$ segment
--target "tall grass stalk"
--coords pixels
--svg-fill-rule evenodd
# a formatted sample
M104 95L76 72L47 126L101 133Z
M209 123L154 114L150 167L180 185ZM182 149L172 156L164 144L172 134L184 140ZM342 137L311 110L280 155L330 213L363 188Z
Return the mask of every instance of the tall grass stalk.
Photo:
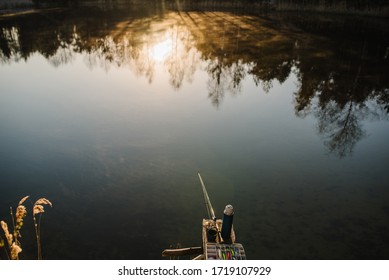
M33 207L33 218L36 236L37 244L37 256L38 260L41 260L42 258L41 248L40 229L40 225L41 217L44 211L44 206L42 205L50 205L52 208L52 203L48 200L44 198L41 198L36 201ZM37 222L36 216L39 215L39 222Z

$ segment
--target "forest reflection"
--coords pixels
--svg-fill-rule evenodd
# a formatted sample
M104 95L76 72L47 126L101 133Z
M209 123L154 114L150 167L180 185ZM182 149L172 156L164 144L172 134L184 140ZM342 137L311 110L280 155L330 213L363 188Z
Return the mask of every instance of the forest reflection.
M108 71L112 67L128 67L137 75L146 77L149 83L153 82L157 65L162 65L169 78L169 82L173 89L179 90L185 81L192 82L195 72L203 67L208 75L207 83L209 99L215 107L221 106L225 94L237 95L242 92L243 79L251 79L267 93L271 93L273 82L284 83L292 73L297 77L297 89L294 93L295 115L302 118L312 114L317 120L317 130L324 138L329 151L342 157L351 153L356 143L366 134L361 124L365 119L387 119L389 112L389 29L381 23L368 24L359 21L313 20L290 17L263 17L219 11L178 11L123 13L78 10L77 12L59 11L0 20L0 64L9 64L29 59L34 53L41 53L55 68L74 60L77 54L82 54L89 68L102 67Z

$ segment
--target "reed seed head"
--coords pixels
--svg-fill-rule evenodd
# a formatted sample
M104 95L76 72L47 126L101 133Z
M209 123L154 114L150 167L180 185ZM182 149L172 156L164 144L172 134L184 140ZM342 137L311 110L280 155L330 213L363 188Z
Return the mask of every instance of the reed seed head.
M33 207L33 213L34 217L36 215L44 212L44 206L42 205L50 205L48 206L52 207L52 203L47 199L45 198L39 198L35 203Z
M36 215L44 212L44 208L43 206L38 204L39 205L34 205L33 209L33 213L34 217Z
M26 196L24 197L19 201L18 205L22 205L29 197L30 196Z
M37 204L42 205L50 205L50 207L52 207L52 203L47 199L45 198L41 198L37 200L34 205L39 205Z
M19 246L14 242L11 246L11 259L13 260L17 260L18 258L19 253L23 251L22 250L20 246Z
M13 242L13 238L12 234L9 233L8 227L6 222L2 221L1 222L1 226L5 234L5 236L10 247L12 246Z
M23 205L19 205L17 208L15 217L16 219L16 223L18 224L23 221L24 217L27 215L27 211L25 206Z

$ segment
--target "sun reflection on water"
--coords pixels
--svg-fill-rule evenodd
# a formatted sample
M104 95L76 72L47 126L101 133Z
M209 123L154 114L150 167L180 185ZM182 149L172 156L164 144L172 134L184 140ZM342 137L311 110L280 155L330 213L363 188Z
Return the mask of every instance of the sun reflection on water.
M172 42L171 34L167 32L166 32L165 36L159 41L154 45L151 48L149 52L150 57L156 62L159 63L163 62L167 57L171 54L173 45Z

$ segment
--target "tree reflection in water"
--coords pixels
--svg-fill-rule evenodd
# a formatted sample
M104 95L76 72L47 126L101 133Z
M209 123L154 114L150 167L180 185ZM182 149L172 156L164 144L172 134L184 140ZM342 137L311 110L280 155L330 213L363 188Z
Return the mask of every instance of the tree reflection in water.
M386 119L389 113L389 61L387 56L389 28L376 23L347 20L323 22L297 18L273 18L223 12L186 11L144 12L144 16L140 11L121 13L77 10L77 12L63 11L0 20L0 63L5 64L27 59L38 51L55 67L74 61L75 54L82 54L89 68L101 67L108 71L112 67L128 67L137 75L146 77L149 83L153 82L157 65L162 65L169 78L169 82L173 89L179 90L185 81L191 82L197 69L204 69L208 74L208 94L212 104L219 108L226 93L236 95L242 92L242 82L249 77L266 92L271 93L273 81L283 83L292 73L297 77L298 89L294 94L295 112L298 117L312 115L317 118L317 128L330 152L342 157L352 153L354 145L366 135L361 122L366 119Z

